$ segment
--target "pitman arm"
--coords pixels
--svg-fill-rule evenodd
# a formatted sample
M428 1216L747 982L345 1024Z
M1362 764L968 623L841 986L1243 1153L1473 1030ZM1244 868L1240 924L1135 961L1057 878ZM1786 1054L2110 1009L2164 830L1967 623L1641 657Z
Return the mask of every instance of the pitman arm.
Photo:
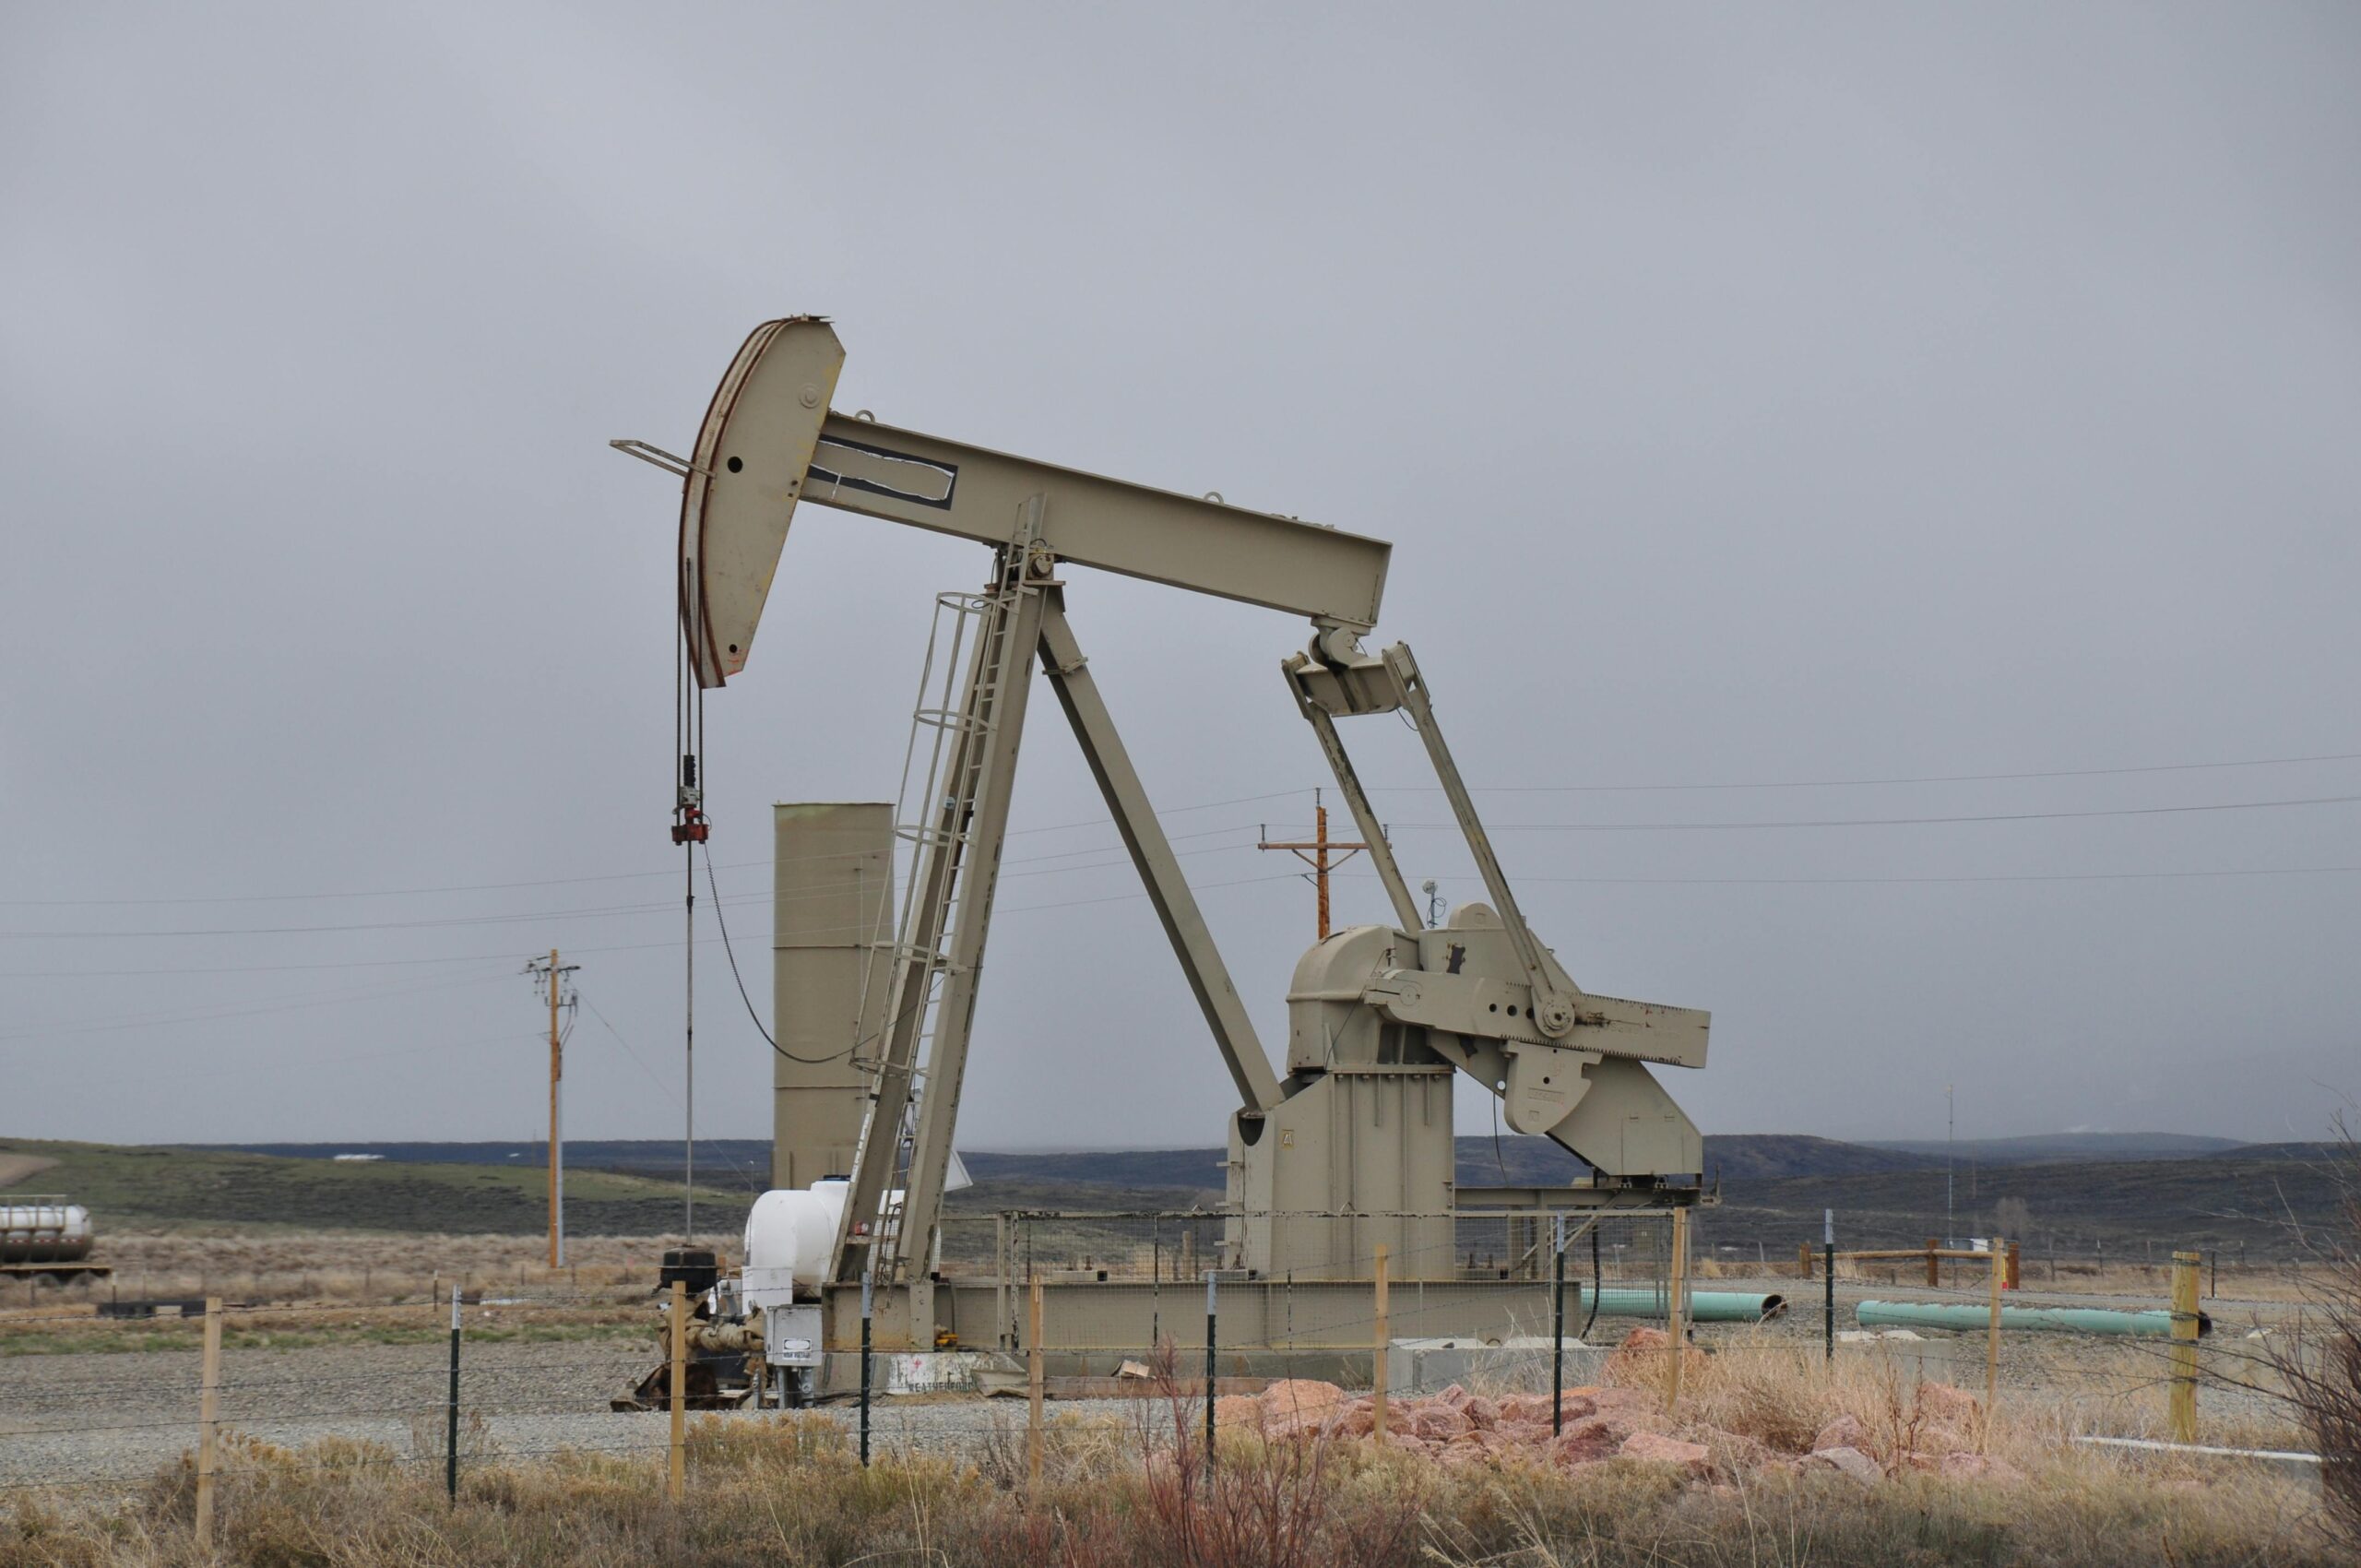
M1406 645L1395 643L1375 657L1361 650L1351 632L1336 631L1315 637L1311 652L1293 655L1282 666L1299 705L1317 730L1366 842L1382 843L1382 830L1334 726L1338 716L1402 711L1415 723L1481 875L1513 968L1473 961L1442 932L1419 932L1419 968L1386 968L1371 978L1363 999L1396 1022L1424 1028L1430 1044L1503 1099L1505 1120L1519 1133L1548 1135L1613 1174L1651 1175L1699 1170L1703 1148L1695 1129L1641 1063L1703 1067L1710 1019L1703 1011L1585 994L1531 932L1444 741L1422 676ZM1418 931L1415 908L1389 855L1379 866L1398 911L1409 909L1408 928Z

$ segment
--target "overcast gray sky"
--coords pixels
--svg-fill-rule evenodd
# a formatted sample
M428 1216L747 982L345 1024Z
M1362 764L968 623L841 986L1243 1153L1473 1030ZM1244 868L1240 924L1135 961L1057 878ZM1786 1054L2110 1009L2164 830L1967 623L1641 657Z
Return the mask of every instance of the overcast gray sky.
M1342 526L1396 542L1382 636L1412 642L1535 924L1587 989L1713 1009L1713 1064L1669 1086L1707 1132L1940 1133L1950 1082L1964 1134L2091 1127L2308 1136L2361 1085L2355 948L2361 885L2355 498L2361 496L2361 15L2347 6L699 7L441 6L11 6L0 28L0 1134L133 1140L530 1136L544 1115L527 954L564 947L590 1002L569 1058L571 1132L663 1137L679 1127L680 887L668 825L673 487L604 445L627 434L685 450L716 378L752 324L790 311L832 315L848 350L838 404L959 438ZM1115 846L1072 740L1037 708L961 1125L968 1147L1217 1142L1230 1090L1145 900ZM1284 616L1077 572L1071 612L1267 1039L1313 914L1257 829L1303 831L1323 765L1275 670L1304 631ZM980 581L979 550L806 506L746 676L709 700L711 808L732 931L765 1009L769 802L892 796L933 592ZM767 1058L711 945L700 949L700 1130L765 1134ZM1410 875L1477 896L1408 735L1377 725L1354 733ZM1373 880L1339 882L1340 920L1385 918Z

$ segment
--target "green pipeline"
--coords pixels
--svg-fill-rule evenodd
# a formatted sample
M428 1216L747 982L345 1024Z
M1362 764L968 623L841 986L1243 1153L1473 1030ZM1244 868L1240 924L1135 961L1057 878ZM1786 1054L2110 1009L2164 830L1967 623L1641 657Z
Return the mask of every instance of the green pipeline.
M1779 1315L1786 1310L1786 1300L1776 1292L1768 1294L1700 1290L1689 1292L1689 1320L1693 1323L1757 1322ZM1667 1294L1663 1287L1608 1287L1598 1293L1598 1316L1660 1318L1667 1316ZM1586 1283L1580 1288L1578 1305L1570 1291L1568 1313L1588 1315L1592 1309L1593 1291Z
M2170 1337L2174 1315L2167 1310L2128 1311L2080 1308L2018 1307L2003 1305L1999 1313L2003 1330L2044 1330L2086 1334ZM1928 1327L1965 1332L1989 1328L1989 1306L1957 1303L1906 1302L1863 1300L1855 1310L1857 1320L1864 1327L1885 1326ZM2201 1337L2213 1330L2209 1315L2197 1314Z

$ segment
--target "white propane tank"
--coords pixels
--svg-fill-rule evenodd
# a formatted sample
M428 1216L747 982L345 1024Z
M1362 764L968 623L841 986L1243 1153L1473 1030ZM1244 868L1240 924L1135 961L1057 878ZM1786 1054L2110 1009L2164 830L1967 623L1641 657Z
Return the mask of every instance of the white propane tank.
M0 1263L72 1262L86 1257L92 1248L94 1234L87 1207L45 1197L0 1201Z
M849 1183L838 1177L814 1182L809 1190L772 1190L760 1194L750 1211L743 1236L744 1278L747 1306L766 1308L793 1301L797 1286L814 1291L827 1274Z

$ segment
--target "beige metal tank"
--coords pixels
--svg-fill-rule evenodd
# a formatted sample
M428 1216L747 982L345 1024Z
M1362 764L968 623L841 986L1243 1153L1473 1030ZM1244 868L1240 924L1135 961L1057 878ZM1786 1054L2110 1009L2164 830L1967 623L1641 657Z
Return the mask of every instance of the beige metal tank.
M868 1084L853 1061L858 1047L876 1035L889 966L878 954L893 938L894 808L877 802L805 802L775 805L774 1032L779 1050L772 1053L775 1088L773 1187L807 1190L825 1178L850 1173L867 1105Z

